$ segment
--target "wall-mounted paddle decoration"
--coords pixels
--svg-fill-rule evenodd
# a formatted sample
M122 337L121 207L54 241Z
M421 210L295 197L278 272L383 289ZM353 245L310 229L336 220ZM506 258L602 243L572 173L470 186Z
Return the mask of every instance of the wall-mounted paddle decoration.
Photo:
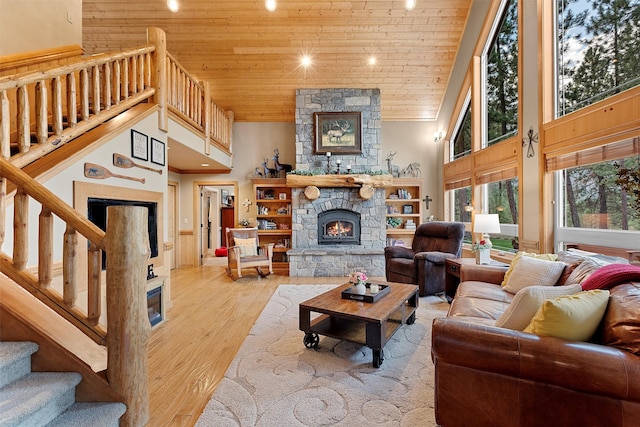
M115 174L110 171L106 168L96 164L90 163L85 163L84 172L85 177L97 179L104 179L108 178L113 177L136 181L140 182L144 184L146 179L142 178L139 178Z
M113 165L117 167L126 168L138 167L139 168L155 172L162 174L162 170L154 168L139 164L135 162L131 159L123 155L114 152L113 157Z

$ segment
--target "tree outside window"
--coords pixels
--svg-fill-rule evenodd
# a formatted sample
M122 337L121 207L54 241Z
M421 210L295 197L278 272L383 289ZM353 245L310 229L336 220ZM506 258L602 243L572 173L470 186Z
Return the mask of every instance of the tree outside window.
M499 28L488 50L486 72L486 95L487 147L517 134L518 128L518 2L514 0L509 0L506 5Z
M635 86L640 82L640 50L637 45L640 34L640 0L557 0L557 85L558 89L557 116L560 117Z
M468 155L471 153L472 142L471 137L471 107L468 105L459 127L455 134L455 136L451 142L451 161Z
M629 157L613 161L606 161L589 165L562 170L563 186L563 205L562 216L565 227L619 230L631 230L640 231L640 213L634 206L638 206L637 195L627 193L622 186L617 183L618 178L616 164L629 169L638 169L640 161L638 157Z
M518 178L511 179L493 182L486 184L485 190L488 204L488 213L498 213L502 232L500 235L492 235L491 238L494 249L513 252L518 250Z

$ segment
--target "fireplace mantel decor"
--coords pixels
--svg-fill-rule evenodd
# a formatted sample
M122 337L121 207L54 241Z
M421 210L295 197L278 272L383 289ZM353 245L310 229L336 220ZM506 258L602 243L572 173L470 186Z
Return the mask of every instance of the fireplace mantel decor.
M324 175L304 175L288 174L286 178L287 186L292 187L305 187L309 186L324 187L360 187L364 185L369 185L373 187L385 187L393 184L393 177L389 174L374 175L362 174L348 174L340 175L336 174Z

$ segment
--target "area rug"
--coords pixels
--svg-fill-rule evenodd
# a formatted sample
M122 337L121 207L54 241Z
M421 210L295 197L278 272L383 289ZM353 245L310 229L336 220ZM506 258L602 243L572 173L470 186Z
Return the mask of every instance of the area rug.
M421 297L415 324L402 326L384 348L384 361L378 369L372 367L372 351L364 346L321 336L318 350L308 349L303 344L304 333L298 329L299 303L335 287L335 285L280 285L257 320L197 423L197 427L244 426L435 426L433 404L434 370L430 355L431 323L434 318L445 316L448 305L444 299L437 296Z

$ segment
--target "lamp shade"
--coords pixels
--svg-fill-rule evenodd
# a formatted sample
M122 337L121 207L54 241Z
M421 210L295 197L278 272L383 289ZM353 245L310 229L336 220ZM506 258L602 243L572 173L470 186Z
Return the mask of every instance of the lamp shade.
M474 220L473 232L486 234L491 233L499 233L501 232L498 214L476 214Z

